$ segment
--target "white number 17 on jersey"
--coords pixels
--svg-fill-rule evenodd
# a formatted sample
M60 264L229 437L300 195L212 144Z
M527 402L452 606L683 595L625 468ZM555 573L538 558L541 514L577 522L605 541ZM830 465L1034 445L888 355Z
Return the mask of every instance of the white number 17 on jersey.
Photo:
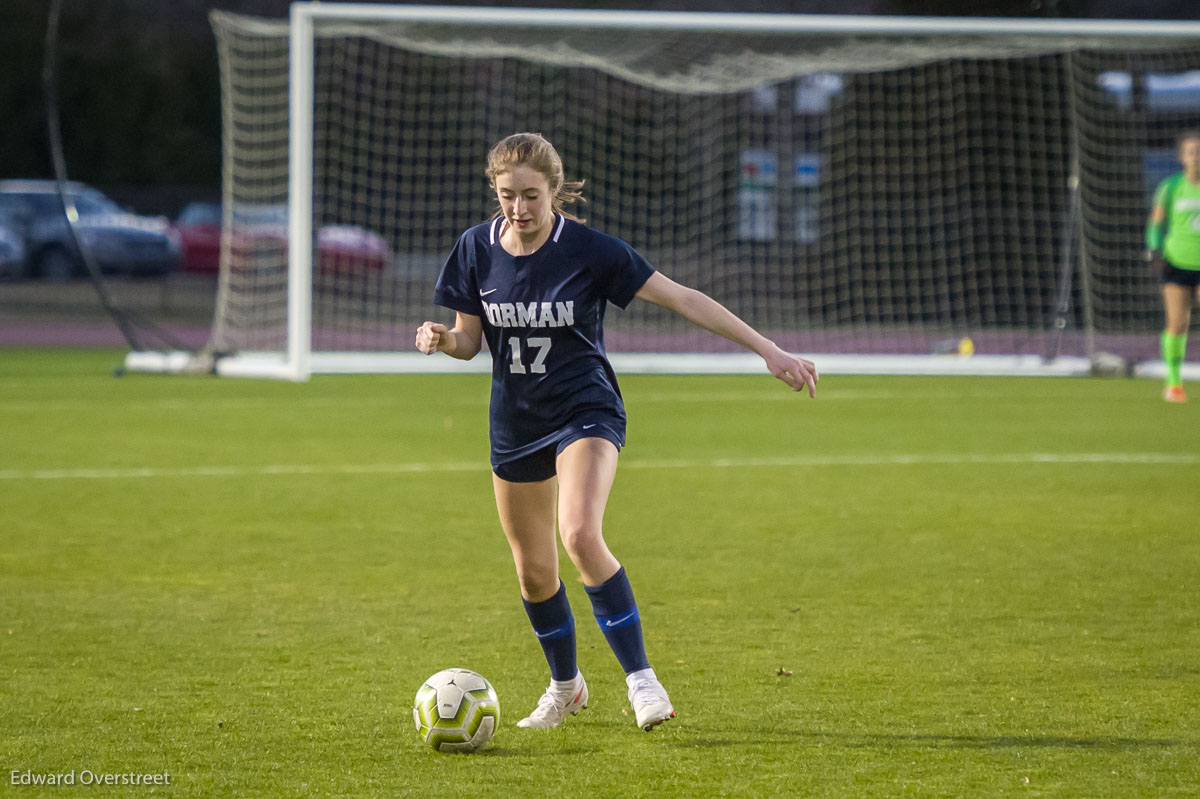
M547 337L532 337L527 340L528 346L537 350L533 361L528 368L529 373L546 373L546 368L544 363L551 345L551 339ZM510 337L509 342L512 359L510 365L510 373L525 374L527 370L522 360L521 341L518 337Z

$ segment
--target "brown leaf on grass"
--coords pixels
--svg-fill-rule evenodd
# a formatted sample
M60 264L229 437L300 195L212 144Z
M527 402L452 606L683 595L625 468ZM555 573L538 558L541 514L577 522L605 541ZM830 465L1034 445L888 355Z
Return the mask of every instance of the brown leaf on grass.
M793 670L787 669L780 667L776 673L777 676L781 676L788 677L793 675Z

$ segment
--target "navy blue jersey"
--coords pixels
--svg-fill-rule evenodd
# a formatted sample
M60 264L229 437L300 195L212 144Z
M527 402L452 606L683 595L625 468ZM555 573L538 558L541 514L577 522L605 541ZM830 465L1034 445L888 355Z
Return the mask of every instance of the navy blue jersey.
M655 270L627 243L556 214L552 234L536 252L525 256L511 256L500 243L501 217L469 229L461 236L437 280L434 297L436 304L481 318L483 333L493 357L490 427L493 464L523 457L553 442L555 433L580 414L606 411L626 419L615 373L607 359L603 337L603 321L608 301L624 309Z

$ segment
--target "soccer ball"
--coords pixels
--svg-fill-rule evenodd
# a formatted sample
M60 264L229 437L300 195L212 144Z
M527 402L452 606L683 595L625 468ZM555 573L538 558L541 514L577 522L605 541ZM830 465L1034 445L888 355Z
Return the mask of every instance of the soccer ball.
M414 723L421 739L437 751L467 753L472 752L486 745L493 735L500 721L500 710L497 696L491 684L479 674L465 669L446 669L428 678L417 692L413 710Z

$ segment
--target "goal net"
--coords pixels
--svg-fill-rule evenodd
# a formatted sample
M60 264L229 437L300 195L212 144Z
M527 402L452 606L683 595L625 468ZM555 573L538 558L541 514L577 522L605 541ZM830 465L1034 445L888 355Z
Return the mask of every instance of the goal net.
M214 12L224 103L224 229L217 308L208 355L222 372L304 378L311 372L422 370L440 366L412 353L413 330L426 318L449 320L432 302L432 289L444 257L464 229L489 218L496 207L482 172L489 146L512 131L541 131L562 153L568 178L585 180L587 223L628 241L666 275L710 294L788 350L846 357L870 372L881 356L902 356L900 371L976 363L981 370L1087 364L1102 352L1133 362L1156 359L1161 313L1157 287L1141 257L1150 190L1176 168L1173 141L1183 130L1200 128L1200 24L1136 23L465 9L297 3L289 23ZM615 358L638 353L645 368L738 369L737 347L647 303L636 303L607 322L606 341Z

